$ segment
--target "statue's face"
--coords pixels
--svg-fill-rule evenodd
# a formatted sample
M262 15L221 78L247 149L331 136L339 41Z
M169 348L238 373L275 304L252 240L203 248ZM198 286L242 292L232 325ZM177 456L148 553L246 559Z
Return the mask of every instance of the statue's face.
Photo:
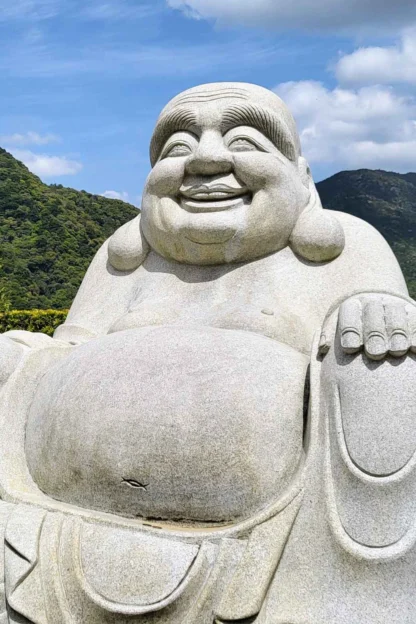
M273 108L261 105L246 86L238 87L208 85L184 93L173 100L163 112L156 127L152 144L154 166L148 178L143 196L142 213L142 225L144 234L153 249L162 255L171 259L192 264L217 264L250 260L281 249L287 245L293 228L310 195L299 170L296 138L286 122L288 112L277 98Z

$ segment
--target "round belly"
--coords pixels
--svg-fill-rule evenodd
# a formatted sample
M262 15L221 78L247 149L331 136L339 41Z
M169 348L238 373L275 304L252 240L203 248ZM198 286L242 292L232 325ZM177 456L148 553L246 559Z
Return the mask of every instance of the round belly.
M300 461L303 429L303 393L308 359L291 348L265 337L247 332L207 328L186 329L170 326L137 329L115 333L79 347L43 377L29 415L26 436L26 451L29 468L36 483L49 496L81 507L116 513L129 517L202 522L231 522L249 516L276 499L290 483Z

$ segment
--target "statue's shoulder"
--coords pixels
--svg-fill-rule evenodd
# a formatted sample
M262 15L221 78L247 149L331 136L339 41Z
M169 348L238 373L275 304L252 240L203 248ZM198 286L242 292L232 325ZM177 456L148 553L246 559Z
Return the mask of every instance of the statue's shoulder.
M347 236L352 236L356 232L363 236L367 234L371 237L372 236L379 238L383 238L380 232L373 226L359 217L341 211L325 209L325 212L334 216L342 225Z
M339 211L328 211L326 211L338 219L344 231L345 239L345 247L334 268L354 281L362 282L362 288L389 288L399 292L406 291L405 281L399 264L389 244L380 232L369 223L355 216Z
M329 214L335 217L341 225L344 231L346 244L344 252L354 251L354 253L369 252L373 250L377 253L392 253L389 245L383 235L374 226L360 218L344 212L333 210L324 210Z

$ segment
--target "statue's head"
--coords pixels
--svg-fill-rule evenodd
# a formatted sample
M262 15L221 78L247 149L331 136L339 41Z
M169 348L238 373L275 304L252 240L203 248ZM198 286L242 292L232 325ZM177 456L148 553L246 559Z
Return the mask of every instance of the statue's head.
M167 258L191 264L217 264L250 260L282 249L292 242L296 252L307 257L313 234L308 235L300 217L304 213L309 215L319 203L307 163L301 155L300 143L294 119L284 103L275 93L256 85L241 83L213 83L192 88L173 98L162 111L153 134L150 150L152 168L143 193L141 229L150 247ZM324 216L320 204L321 224L312 223L320 252L316 258L317 245L308 260L328 260L339 254L343 243L342 231L336 220Z

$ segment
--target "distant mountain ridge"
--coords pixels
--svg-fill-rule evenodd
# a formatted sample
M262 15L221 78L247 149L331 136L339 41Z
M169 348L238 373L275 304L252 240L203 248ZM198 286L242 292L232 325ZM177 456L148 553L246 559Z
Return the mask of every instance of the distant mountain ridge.
M7 292L13 308L18 309L50 308L63 309L70 306L92 257L105 239L121 225L137 215L137 208L124 202L56 185L46 185L10 154L0 147L0 288ZM416 173L401 174L363 169L355 171L343 171L317 184L323 204L328 209L343 211L359 217L374 225L390 243L400 262L408 282L412 296L416 298Z
M324 207L333 210L343 211L361 218L377 228L390 244L399 261L407 281L411 296L416 299L416 173L401 174L379 170L360 169L353 171L342 171L316 185Z

